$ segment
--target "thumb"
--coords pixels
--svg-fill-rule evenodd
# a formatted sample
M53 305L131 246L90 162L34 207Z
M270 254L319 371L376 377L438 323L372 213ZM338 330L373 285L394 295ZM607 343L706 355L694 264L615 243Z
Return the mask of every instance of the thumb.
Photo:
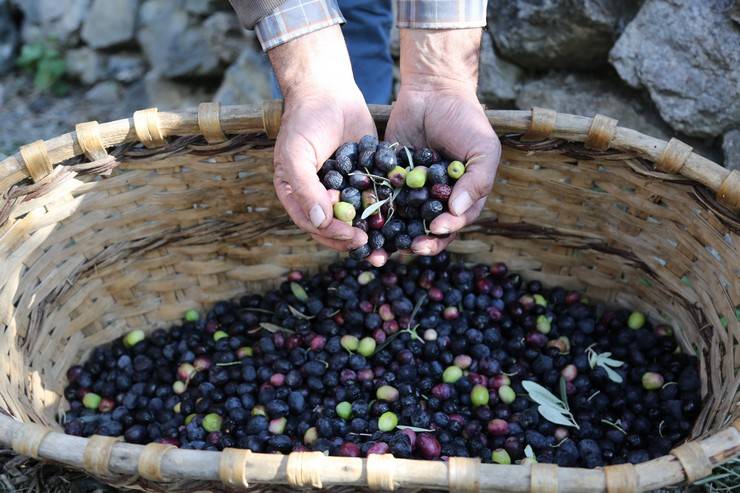
M500 157L500 146L491 146L484 153L476 154L467 162L465 172L455 185L449 200L449 211L456 216L462 216L475 204L489 194L492 189Z
M291 185L295 199L313 228L318 229L327 228L333 217L333 213L332 202L328 191L320 181L318 175L310 168L303 168L292 173Z
M312 232L328 227L333 217L331 196L327 190L320 181L316 171L318 167L316 160L316 154L311 144L300 136L292 135L287 141L291 141L289 146L283 147L281 142L276 143L274 183L277 194L290 216L298 226L307 231Z

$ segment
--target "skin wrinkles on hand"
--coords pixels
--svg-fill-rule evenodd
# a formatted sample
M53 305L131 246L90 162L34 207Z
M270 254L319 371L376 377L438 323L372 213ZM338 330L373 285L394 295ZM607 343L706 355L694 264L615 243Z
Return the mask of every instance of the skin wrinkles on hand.
M354 82L348 55L339 26L334 26L299 38L273 49L268 53L285 98L281 127L275 144L274 185L279 199L294 222L321 243L331 248L342 250L354 249L368 240L365 233L333 218L332 206L337 200L319 181L317 170L342 143L376 132L374 124L361 93Z
M491 189L500 157L500 144L476 96L478 58L481 33L479 28L440 31L420 30L401 30L401 89L389 120L386 137L406 145L431 147L447 155L468 162L466 173L455 186L449 202L450 211L439 216L429 226L435 235L450 235L446 238L422 237L415 239L412 248L415 253L427 255L439 253L455 238L455 232L474 221L480 213Z
M365 134L376 135L375 125L353 77L349 58L340 28L334 26L302 37L270 50L269 55L285 98L285 110L275 149L275 187L279 198L295 223L321 244L337 250L357 248L367 241L367 234L333 218L333 204L339 200L339 192L325 189L316 172L341 144L348 141L357 141ZM416 147L431 147L447 155L470 163L466 173L457 183L450 198L450 211L437 217L429 226L433 233L445 237L420 237L415 240L412 249L416 254L438 254L455 236L455 232L476 219L492 186L500 155L500 145L476 96L481 29L425 30L401 29L401 90L391 112L385 139ZM368 260L376 266L382 265L389 257L382 249L372 253Z

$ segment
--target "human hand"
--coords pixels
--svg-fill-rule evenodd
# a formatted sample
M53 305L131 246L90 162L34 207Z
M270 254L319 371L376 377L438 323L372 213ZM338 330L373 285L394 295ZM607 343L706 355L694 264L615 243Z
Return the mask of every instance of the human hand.
M345 44L339 26L333 26L301 37L272 49L268 53L284 96L284 110L274 152L274 186L279 199L294 222L321 244L337 250L347 250L359 247L367 242L367 233L333 218L333 204L339 200L338 193L327 190L318 178L317 171L339 146L348 141L357 141L366 134L376 135L375 125L361 93L354 80Z
M401 29L401 87L397 100L392 109L385 136L385 140L415 147L429 147L467 164L466 172L456 183L449 200L449 212L439 215L429 226L431 232L445 237L422 236L415 239L412 245L413 252L422 255L433 255L439 253L454 239L455 233L478 217L492 188L501 153L500 143L487 118L476 95L480 35L481 29L431 30L419 30Z

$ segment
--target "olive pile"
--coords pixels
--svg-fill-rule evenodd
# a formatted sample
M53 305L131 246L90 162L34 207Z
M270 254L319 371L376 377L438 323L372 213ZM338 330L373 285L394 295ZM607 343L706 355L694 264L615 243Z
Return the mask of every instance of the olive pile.
M432 257L419 257L409 264L390 262L380 269L354 259L330 265L327 270L309 277L292 271L277 290L216 304L205 316L188 310L184 321L168 330L158 329L148 335L136 329L108 345L96 348L86 363L69 369L65 396L70 405L63 421L66 433L83 436L98 434L123 437L133 443L161 442L191 449L216 450L232 446L259 452L323 451L333 455L357 457L386 452L402 458L443 459L453 456L470 456L497 463L536 461L590 467L627 462L638 463L664 454L686 437L701 407L697 359L679 351L670 327L651 324L642 313L608 309L582 299L579 293L523 280L501 263L469 266L451 261L448 252Z
M358 143L348 142L338 148L333 159L327 160L319 171L319 175L325 188L340 191L340 201L334 205L334 217L368 233L368 243L351 252L351 256L357 260L365 258L374 250L384 249L388 253L409 249L414 238L429 234L429 225L438 216L447 210L447 205L454 183L465 173L465 165L459 161L448 161L441 158L438 153L429 148L413 149L397 146L368 135L362 138Z

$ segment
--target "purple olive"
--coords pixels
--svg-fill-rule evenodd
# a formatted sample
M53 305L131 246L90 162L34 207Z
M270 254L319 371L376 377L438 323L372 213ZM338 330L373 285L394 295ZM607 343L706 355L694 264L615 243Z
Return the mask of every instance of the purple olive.
M416 445L417 449L424 459L437 459L441 453L441 445L435 436L430 433L421 433L417 436Z
M453 389L451 385L444 383L440 383L431 388L431 392L434 397L442 401L446 400L451 398L453 394Z
M351 442L344 442L339 448L338 455L346 457L361 457L361 452L360 447L356 444Z
M367 455L374 454L387 454L389 451L389 445L385 442L375 442L369 447L367 451Z
M502 419L497 418L490 421L487 426L488 433L494 436L506 436L509 432L509 427L508 422Z
M400 431L404 434L409 438L411 445L411 447L414 448L418 437L415 431L414 431L410 429L406 428Z
M547 336L542 333L538 332L532 332L527 335L526 340L527 344L537 348L541 348L545 346L548 342Z
M69 368L66 375L69 382L72 383L76 381L79 376L83 373L83 369L82 366L76 365Z

